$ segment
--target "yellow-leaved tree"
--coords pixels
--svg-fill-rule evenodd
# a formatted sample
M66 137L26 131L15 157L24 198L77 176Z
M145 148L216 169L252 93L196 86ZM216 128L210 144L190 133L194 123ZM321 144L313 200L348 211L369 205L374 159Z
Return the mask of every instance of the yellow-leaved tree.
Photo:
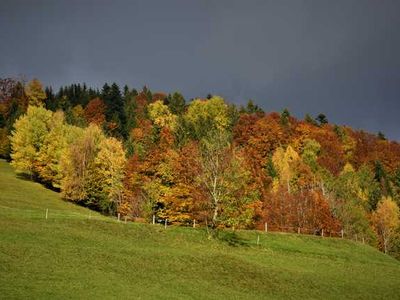
M63 178L61 182L61 188L63 197L68 200L83 203L88 206L106 213L114 214L121 200L122 186L125 164L125 154L121 142L114 138L106 138L104 134L97 125L93 124L82 130L82 131L63 156L62 162Z
M390 244L394 236L396 231L400 225L400 221L399 219L400 215L399 208L396 203L392 199L391 197L383 197L381 201L379 202L376 210L373 214L373 222L378 235L381 240L382 248L386 254L389 250L391 245Z
M97 125L92 124L80 132L75 140L64 153L62 159L62 166L63 178L61 182L62 197L68 200L78 202L82 202L90 206L96 206L98 189L97 180L95 177L95 159L100 149L100 144L105 138L104 134Z
M227 130L231 124L230 123L229 112L229 108L222 98L217 96L215 96L208 100L197 99L190 103L187 111L184 116L184 120L189 130L191 136L198 140L206 136L212 131L217 131L221 132Z
M52 112L47 110L43 107L29 106L26 114L20 117L14 124L14 129L10 138L12 151L11 155L12 159L11 165L15 168L17 172L28 174L32 177L36 177L39 175L39 171L38 167L39 163L38 157L41 149L50 130L50 125L52 117Z
M56 188L60 188L60 183L63 176L60 162L63 154L75 139L78 133L79 128L65 124L64 113L60 111L54 113L42 107L36 106L29 106L27 113L18 119L15 124L11 139L12 152L11 156L13 160L11 163L17 172L24 173L49 185Z
M29 101L29 105L36 106L42 106L44 105L44 101L46 98L46 94L43 89L43 87L40 81L36 79L32 79L25 88L25 92L27 96Z
M111 137L101 141L99 145L100 150L97 155L94 162L96 169L96 176L98 180L99 187L103 193L99 203L101 210L112 213L118 210L118 206L120 205L122 198L124 171L126 163L125 153L121 141Z
M148 113L150 118L153 122L154 124L160 128L168 127L170 130L174 131L176 127L177 123L177 116L171 113L168 107L169 106L164 105L162 101L160 100L159 100L155 102L148 105Z
M60 188L61 181L63 176L60 162L63 155L67 150L69 146L79 135L82 129L65 123L64 114L62 111L54 112L49 122L49 133L44 137L43 144L37 156L38 162L37 167L39 175L42 181L50 184L56 188Z
M291 187L290 180L294 177L296 170L296 164L300 161L300 157L296 151L289 145L285 151L282 147L278 147L275 151L272 157L272 161L277 172L279 176L279 184L276 178L274 184L274 191L277 191L278 184L285 185L289 194L291 191Z

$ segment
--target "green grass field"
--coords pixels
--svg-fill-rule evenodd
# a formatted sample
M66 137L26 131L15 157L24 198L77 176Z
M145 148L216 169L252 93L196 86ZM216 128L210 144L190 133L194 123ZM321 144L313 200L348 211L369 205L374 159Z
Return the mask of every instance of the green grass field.
M239 232L243 245L233 246L222 240L208 238L204 229L169 227L165 230L162 226L119 222L114 219L105 217L73 204L62 201L57 193L46 189L39 184L18 178L6 162L0 160L0 299L71 298L174 299L400 299L400 262L368 246L345 240L288 234L265 234L252 231ZM255 244L260 233L260 245ZM44 218L48 208L48 220Z

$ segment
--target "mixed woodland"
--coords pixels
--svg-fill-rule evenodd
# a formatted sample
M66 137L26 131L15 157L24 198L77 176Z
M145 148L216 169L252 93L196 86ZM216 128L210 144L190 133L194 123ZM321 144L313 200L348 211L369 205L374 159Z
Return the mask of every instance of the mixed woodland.
M364 242L400 258L400 143L388 140L382 133L375 134L330 123L324 113L314 117L308 114L301 120L293 117L286 108L281 112L266 112L251 100L241 107L214 95L187 100L178 92L169 93L153 92L146 86L139 90L127 86L119 87L116 83L106 84L100 89L88 87L84 84L74 84L61 87L58 91L45 87L36 78L28 82L17 78L2 78L0 82L0 157L9 160L18 173L60 192L63 198L109 215L119 215L133 221L150 222L154 221L183 226L200 225L209 228L250 229L295 232L347 238Z

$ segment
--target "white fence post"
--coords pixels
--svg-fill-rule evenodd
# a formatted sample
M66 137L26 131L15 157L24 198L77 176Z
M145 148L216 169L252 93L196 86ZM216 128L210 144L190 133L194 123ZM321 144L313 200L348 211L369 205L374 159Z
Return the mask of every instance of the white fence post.
M48 217L48 207L46 210L45 218L47 221Z

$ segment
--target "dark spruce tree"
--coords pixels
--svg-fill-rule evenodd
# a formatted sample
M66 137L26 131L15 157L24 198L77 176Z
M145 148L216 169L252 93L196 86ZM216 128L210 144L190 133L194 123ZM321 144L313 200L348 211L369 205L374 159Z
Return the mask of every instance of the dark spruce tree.
M126 127L126 118L124 108L124 103L119 86L115 83L112 84L111 87L106 83L103 87L102 93L102 97L107 107L105 113L107 122L111 123L109 134L119 137L126 138L127 135L125 125Z
M126 88L124 88L124 112L126 120L125 123L125 131L129 140L130 131L137 126L136 114L135 111L137 107L136 101L136 97L138 94L136 90L135 89L129 90L129 89L126 85Z
M55 95L51 87L46 87L45 89L46 97L45 101L45 105L48 110L56 111L58 107L57 106L57 100Z
M150 89L146 86L145 85L142 89L142 93L146 96L147 101L150 102L152 101L152 93Z
M316 121L318 121L320 126L324 125L328 123L328 120L325 114L320 113L316 118Z
M392 188L391 187L388 176L384 167L380 160L378 160L374 162L374 178L380 185L382 193L386 196L393 196Z
M260 113L264 113L263 109L261 109L258 105L254 104L253 100L249 99L245 108L241 108L242 112L248 113L249 114Z
M280 121L281 125L285 126L289 125L290 112L289 111L286 107L281 114L280 117Z
M384 134L384 132L383 134L380 130L377 135L378 139L382 140L386 140L386 136Z
M99 98L101 97L101 93L97 90L99 89L95 89L89 88L87 94L88 92L89 100L89 101L95 98Z
M172 113L176 115L182 115L185 109L186 103L185 99L184 99L183 95L178 92L175 92L171 95L170 93L163 103L167 105Z
M60 109L66 110L75 106L80 105L83 107L85 107L91 99L99 96L99 93L97 91L87 88L86 84L81 85L79 84L71 84L71 85L60 88L58 92L55 96L55 100L56 104L53 105L55 110ZM51 109L53 108L48 107Z

